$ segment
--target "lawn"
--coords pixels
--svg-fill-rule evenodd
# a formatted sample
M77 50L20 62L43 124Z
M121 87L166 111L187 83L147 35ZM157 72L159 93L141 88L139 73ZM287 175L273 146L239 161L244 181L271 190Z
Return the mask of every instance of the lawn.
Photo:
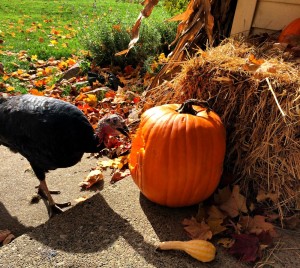
M17 52L25 49L29 55L36 55L40 59L67 57L73 54L80 54L84 47L80 41L82 32L94 22L102 18L108 20L117 18L120 23L133 23L137 17L142 6L138 4L124 3L119 1L95 0L55 0L51 1L45 0L1 0L0 11L0 51L8 51ZM165 12L162 12L162 8L157 7L154 11L151 19L155 20L159 17L165 16Z

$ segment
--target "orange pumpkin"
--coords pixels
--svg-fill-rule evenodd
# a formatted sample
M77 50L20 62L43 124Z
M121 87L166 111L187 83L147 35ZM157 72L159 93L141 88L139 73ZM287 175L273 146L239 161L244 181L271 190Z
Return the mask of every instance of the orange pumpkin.
M300 18L297 18L287 25L282 31L278 39L279 42L286 43L293 43L293 41L298 40L299 43L300 35Z
M129 167L133 179L143 194L150 200L156 203L172 207L178 207L187 206L199 203L210 196L216 188L219 182L222 172L225 153L226 141L226 136L225 129L218 115L208 109L198 106L199 101L195 100L189 100L182 105L176 104L168 104L151 108L142 114L140 125L133 140L131 152L129 156Z

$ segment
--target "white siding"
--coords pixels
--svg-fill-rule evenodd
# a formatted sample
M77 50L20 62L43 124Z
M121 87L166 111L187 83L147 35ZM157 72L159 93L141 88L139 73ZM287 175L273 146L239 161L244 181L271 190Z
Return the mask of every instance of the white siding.
M238 0L238 2L231 32L232 35L240 33L247 35L250 33L271 32L278 31L282 29L289 23L293 20L300 17L300 0L243 0Z

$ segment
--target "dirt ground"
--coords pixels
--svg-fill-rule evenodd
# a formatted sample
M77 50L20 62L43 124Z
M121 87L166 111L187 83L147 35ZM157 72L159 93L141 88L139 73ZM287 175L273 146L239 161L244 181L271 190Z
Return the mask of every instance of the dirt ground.
M42 201L36 204L29 204L35 191L34 187L39 183L32 173L27 160L18 154L14 154L4 147L0 146L1 163L0 168L0 229L9 229L17 238L9 244L0 248L0 267L169 267L249 267L230 256L222 249L218 247L216 259L212 262L205 265L182 252L175 251L157 252L156 247L160 241L175 240L189 240L181 225L182 219L196 215L197 207L174 209L159 206L149 201L142 196L130 177L124 179L114 184L110 184L109 172L105 175L104 183L88 191L82 191L78 185L96 164L98 160L85 155L80 163L73 167L65 169L58 169L47 174L47 182L50 189L61 189L61 194L54 197L57 202L71 201L72 205L66 212L49 220L46 209ZM273 249L267 252L267 262L257 264L257 267L300 267L300 231L286 231L280 230L281 236ZM87 198L84 202L77 204L74 200L80 197Z

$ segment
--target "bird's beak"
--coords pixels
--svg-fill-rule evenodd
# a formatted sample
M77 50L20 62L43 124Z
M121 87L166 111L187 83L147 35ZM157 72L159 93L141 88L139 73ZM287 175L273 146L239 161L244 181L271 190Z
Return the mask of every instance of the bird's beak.
M127 126L124 126L121 128L116 129L122 134L129 138L130 138L129 134L129 130Z

